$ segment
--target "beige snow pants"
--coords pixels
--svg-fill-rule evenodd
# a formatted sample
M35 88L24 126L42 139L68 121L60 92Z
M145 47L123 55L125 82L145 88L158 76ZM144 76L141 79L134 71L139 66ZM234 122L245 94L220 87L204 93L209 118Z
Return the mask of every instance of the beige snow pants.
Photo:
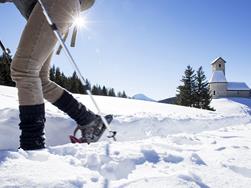
M16 83L18 90L19 105L35 105L44 103L44 98L50 102L54 102L61 97L64 89L53 82L49 80L50 64L54 48L57 42L57 40L42 12L41 6L37 3L33 10L33 11L28 20L23 32L15 55L11 65L11 74L12 78ZM42 0L52 20L57 26L61 34L65 32L72 23L74 17L78 15L80 11L80 5L79 0Z

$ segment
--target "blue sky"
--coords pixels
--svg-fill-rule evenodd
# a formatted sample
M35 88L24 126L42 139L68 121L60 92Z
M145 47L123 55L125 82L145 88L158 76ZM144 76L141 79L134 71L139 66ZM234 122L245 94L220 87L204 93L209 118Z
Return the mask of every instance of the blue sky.
M129 96L139 93L143 93L154 99L163 99L175 95L177 86L180 84L180 80L187 65L191 65L194 69L198 69L199 65L203 67L208 79L211 77L211 62L219 56L223 57L227 61L226 70L226 74L228 81L242 81L247 83L251 87L250 71L251 55L251 0L97 0L93 8L82 15L87 17L89 21L87 29L82 29L79 34L76 48L70 49L80 68L84 77L88 78L92 84L98 83L109 87L113 87L117 91L125 90ZM14 53L17 46L22 30L25 25L25 21L12 4L0 4L0 17L1 21L0 38ZM73 68L69 64L63 52L61 55L53 58L53 64L60 67L62 71L68 75L73 72Z

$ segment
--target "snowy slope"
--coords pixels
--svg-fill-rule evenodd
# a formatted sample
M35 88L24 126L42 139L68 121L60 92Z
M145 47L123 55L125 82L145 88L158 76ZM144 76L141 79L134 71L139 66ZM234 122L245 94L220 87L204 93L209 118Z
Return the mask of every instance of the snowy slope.
M18 124L18 111L17 92L15 88L0 86L0 187L106 187L147 187L200 187L204 188L211 187L249 187L251 180L251 157L250 153L251 145L251 100L238 98L214 100L212 104L218 111L214 112L166 104L128 99L123 99L107 97L95 97L102 110L105 114L111 113L116 115L111 127L118 131L118 142L111 142L105 137L98 143L87 145L69 144L68 135L72 133L75 126L74 122L52 105L46 102L46 133L48 149L28 152L21 150L17 151L19 135ZM95 111L94 107L87 96L74 95L91 109Z

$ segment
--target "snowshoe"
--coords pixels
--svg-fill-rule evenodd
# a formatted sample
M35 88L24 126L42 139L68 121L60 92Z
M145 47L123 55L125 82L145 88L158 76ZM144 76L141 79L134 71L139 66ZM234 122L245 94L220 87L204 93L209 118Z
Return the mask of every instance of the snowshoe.
M106 127L102 120L100 116L97 115L97 118L88 124L84 126L82 126L78 125L74 131L74 135L70 135L69 137L72 143L86 143L91 144L89 143L97 142L101 137L106 129ZM108 124L110 124L113 119L113 116L111 115L106 115L105 118L106 119ZM76 137L76 135L78 131L81 131L81 137L79 138ZM114 131L114 137L116 133Z

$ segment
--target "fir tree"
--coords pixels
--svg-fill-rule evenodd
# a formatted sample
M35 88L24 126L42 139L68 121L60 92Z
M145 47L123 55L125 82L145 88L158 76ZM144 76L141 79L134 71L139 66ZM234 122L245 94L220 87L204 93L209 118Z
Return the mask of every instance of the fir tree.
M50 70L50 80L54 81L55 82L59 85L63 87L73 93L87 94L86 89L87 91L87 89L91 91L93 95L112 96L116 96L114 89L108 89L104 86L101 87L101 86L97 84L93 86L91 86L91 84L88 79L85 79L85 84L87 85L84 85L78 77L76 72L74 71L71 77L66 77L60 70L60 68L56 67L55 68L54 64ZM125 91L124 90L122 94L120 91L120 97L127 98Z
M112 88L108 90L108 96L116 97L116 96L115 92L113 88Z
M85 88L84 94L87 94L86 90L90 90L90 92L92 87L90 82L87 78L85 81L86 86L85 84L84 88Z
M102 89L100 85L98 85L98 95L103 95L103 93Z
M209 110L213 110L214 109L210 107L210 105L212 98L211 93L210 95L209 85L206 79L206 77L202 68L202 65L198 70L196 75L195 78L195 105L193 105L197 108L200 108Z
M86 89L84 85L82 83L80 79L76 80L78 81L79 88L78 89L80 94L85 94L86 93Z
M15 82L11 79L10 62L12 61L11 56L9 53L11 52L8 49L8 54L7 54L0 56L0 85L13 86L15 86Z
M50 70L49 76L50 74L50 79L51 81L55 81L55 77L56 71L55 65L53 65L53 66Z
M124 90L122 93L122 98L127 98L127 96Z
M68 78L63 74L65 73L61 73L61 80L60 78L61 82L61 86L68 90L69 90L70 86Z
M57 67L55 73L55 82L59 85L63 87L62 77L61 73L60 68Z
M70 79L70 91L73 93L79 93L79 81L76 73L74 70L72 77Z
M118 97L122 98L122 92L119 91L117 94Z
M126 98L127 98L127 96L124 90L123 92L119 91L117 94L117 97Z
M177 104L179 105L186 106L190 106L190 107L194 106L195 100L194 96L195 90L195 76L193 68L191 66L187 66L187 68L184 73L184 76L183 76L181 81L183 84L179 86L178 85L177 92L178 92L176 96L177 98Z
M108 94L108 93L107 89L104 85L102 89L102 94L103 96L107 96Z
M95 84L92 88L92 94L95 95L99 95L98 86L96 85Z

